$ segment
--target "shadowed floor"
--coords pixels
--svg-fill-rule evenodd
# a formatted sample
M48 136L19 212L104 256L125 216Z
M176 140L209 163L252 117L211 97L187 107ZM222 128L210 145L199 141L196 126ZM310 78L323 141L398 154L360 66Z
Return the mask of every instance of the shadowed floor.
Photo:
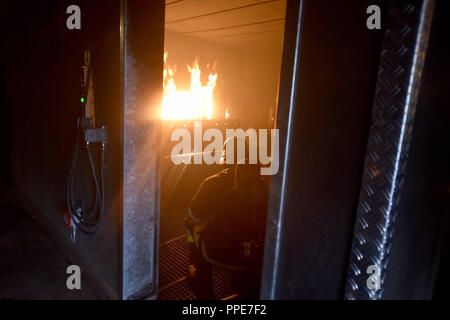
M0 285L0 299L98 299L97 295L83 281L81 290L69 290L66 286L66 269L71 263L69 259L63 255L54 242L50 240L31 215L24 210L6 187L0 183Z

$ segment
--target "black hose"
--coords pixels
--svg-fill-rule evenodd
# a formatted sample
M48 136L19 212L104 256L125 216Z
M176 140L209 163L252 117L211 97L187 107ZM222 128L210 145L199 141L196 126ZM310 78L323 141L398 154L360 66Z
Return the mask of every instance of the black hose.
M105 148L103 144L102 148L100 174L100 184L96 173L95 164L89 144L87 146L87 151L91 170L94 180L96 190L95 195L95 199L93 209L88 211L83 209L79 213L74 205L74 179L80 146L81 134L81 129L79 128L73 157L68 177L67 201L69 213L70 213L76 226L84 233L90 235L94 234L98 229L99 223L104 210L104 156Z

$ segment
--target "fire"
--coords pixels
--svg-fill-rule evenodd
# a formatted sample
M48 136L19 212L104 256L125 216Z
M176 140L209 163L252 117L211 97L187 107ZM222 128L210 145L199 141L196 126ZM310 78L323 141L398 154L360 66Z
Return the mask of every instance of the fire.
M190 85L190 90L178 90L173 77L176 71L167 64L167 51L164 55L163 93L162 114L162 118L166 120L197 119L211 119L213 115L213 92L216 85L217 73L208 75L208 81L204 86L201 82L201 71L196 60L191 66L187 66L191 76Z

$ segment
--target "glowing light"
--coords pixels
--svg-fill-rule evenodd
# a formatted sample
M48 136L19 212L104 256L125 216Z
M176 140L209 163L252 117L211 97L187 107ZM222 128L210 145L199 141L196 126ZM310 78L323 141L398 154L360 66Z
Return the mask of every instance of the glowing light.
M163 92L162 118L174 120L189 119L211 119L213 115L213 92L216 85L217 73L208 75L208 81L204 86L201 82L201 71L196 60L191 66L187 66L190 76L190 90L177 90L175 82L173 78L175 70L167 64L167 52L164 52Z
M84 104L84 100L85 101L83 97L81 99L82 104L83 102Z

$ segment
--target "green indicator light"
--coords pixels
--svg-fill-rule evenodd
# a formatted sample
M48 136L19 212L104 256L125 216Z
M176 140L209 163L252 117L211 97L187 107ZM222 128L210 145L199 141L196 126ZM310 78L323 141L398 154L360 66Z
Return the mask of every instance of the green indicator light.
M81 100L82 104L84 102L84 98L82 96Z

